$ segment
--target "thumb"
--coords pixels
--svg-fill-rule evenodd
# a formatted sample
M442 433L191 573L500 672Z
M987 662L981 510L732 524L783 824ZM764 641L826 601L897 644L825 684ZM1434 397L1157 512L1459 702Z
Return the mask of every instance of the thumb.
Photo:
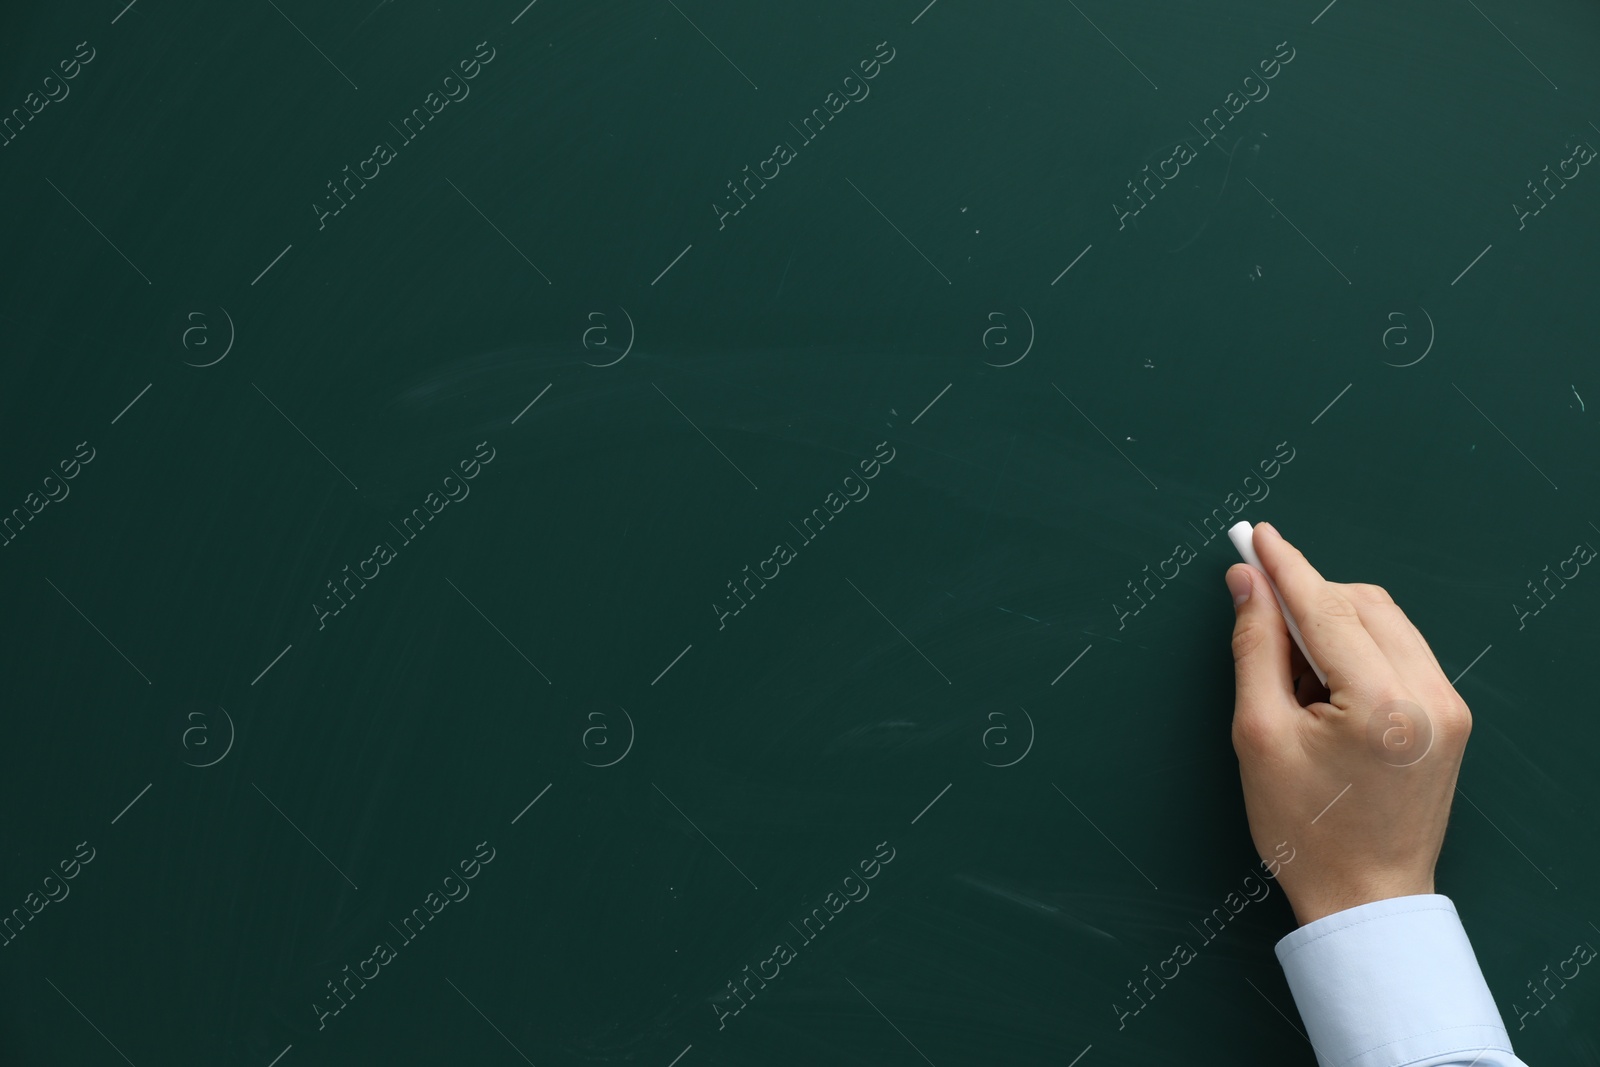
M1284 620L1265 576L1250 565L1239 562L1226 571L1225 580L1235 600L1236 622L1231 642L1236 672L1237 710L1245 713L1278 708L1287 697L1293 703L1294 690L1290 664L1291 640Z

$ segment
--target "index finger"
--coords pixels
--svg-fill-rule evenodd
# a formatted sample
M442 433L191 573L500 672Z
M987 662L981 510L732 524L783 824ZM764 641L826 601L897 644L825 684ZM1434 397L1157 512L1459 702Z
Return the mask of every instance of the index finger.
M1394 668L1362 622L1357 606L1334 584L1327 581L1273 526L1265 522L1254 525L1253 543L1267 573L1272 578L1311 649L1312 655L1328 675L1330 702L1341 707L1341 695L1369 691L1394 679Z

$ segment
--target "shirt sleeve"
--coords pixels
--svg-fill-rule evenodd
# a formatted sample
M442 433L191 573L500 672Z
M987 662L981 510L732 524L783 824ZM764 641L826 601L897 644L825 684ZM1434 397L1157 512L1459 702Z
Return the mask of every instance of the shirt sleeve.
M1325 916L1294 931L1278 942L1276 952L1320 1063L1334 1067L1528 1067L1512 1053L1511 1043L1452 900L1442 895L1423 894L1379 900Z

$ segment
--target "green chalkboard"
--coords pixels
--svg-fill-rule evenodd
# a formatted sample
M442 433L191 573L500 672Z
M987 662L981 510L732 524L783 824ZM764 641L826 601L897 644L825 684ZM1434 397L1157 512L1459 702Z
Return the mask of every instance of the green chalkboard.
M1213 917L1256 870L1228 730L1233 700L1225 523L1269 518L1332 579L1383 584L1416 621L1475 714L1438 885L1457 902L1519 1053L1531 1063L1600 1063L1600 979L1576 980L1518 1028L1530 981L1600 933L1594 662L1600 585L1578 562L1598 545L1595 352L1599 11L1575 0L1189 4L896 2L742 5L708 0L380 2L101 0L0 14L0 441L0 595L6 604L0 1059L17 1064L1057 1065L1314 1062L1271 948L1294 922L1278 891ZM1130 989L1180 943L1196 957L1135 1012Z

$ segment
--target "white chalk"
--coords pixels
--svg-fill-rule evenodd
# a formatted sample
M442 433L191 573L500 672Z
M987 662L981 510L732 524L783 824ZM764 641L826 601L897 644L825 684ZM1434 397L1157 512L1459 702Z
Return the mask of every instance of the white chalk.
M1253 528L1250 522L1240 521L1229 528L1228 535L1244 562L1258 570L1266 579L1278 604L1290 634L1321 683L1327 685L1327 677L1312 655L1300 630L1277 587L1261 563L1253 545Z

